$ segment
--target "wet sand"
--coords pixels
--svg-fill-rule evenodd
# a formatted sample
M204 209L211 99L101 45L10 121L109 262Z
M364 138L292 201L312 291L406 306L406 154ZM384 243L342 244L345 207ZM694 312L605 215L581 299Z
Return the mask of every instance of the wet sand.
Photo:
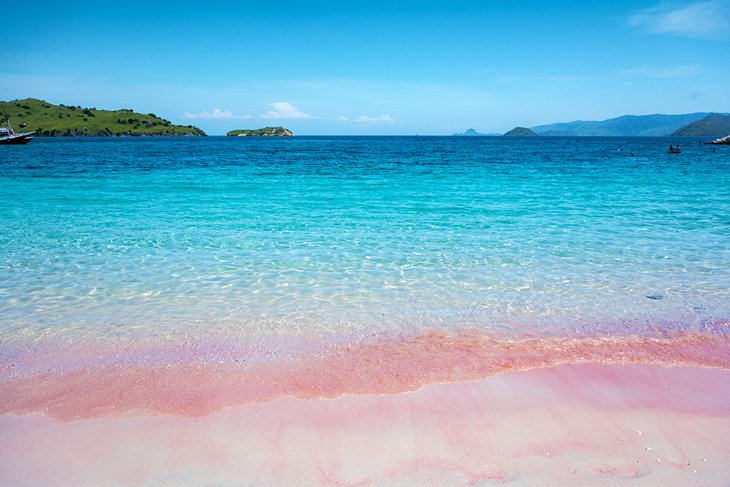
M730 476L730 370L687 366L566 364L521 371L506 371L470 382L430 384L413 391L385 394L348 394L333 398L301 398L285 396L197 415L165 414L159 411L108 411L76 420L53 418L44 411L0 415L0 486L188 485L193 486L285 485L552 485L726 485Z

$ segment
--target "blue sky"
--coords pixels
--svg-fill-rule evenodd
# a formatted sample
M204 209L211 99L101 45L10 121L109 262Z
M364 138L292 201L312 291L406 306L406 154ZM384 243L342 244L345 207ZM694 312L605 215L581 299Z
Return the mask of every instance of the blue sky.
M504 132L514 127L580 119L598 120L626 114L681 113L700 111L730 112L730 0L660 2L639 0L603 2L567 1L417 1L199 2L93 2L44 0L33 3L13 2L3 5L0 16L4 42L0 56L0 100L34 97L58 103L110 109L131 108L144 113L152 112L178 123L198 125L210 134L221 134L231 129L283 124L298 134L447 134L472 128L485 133Z

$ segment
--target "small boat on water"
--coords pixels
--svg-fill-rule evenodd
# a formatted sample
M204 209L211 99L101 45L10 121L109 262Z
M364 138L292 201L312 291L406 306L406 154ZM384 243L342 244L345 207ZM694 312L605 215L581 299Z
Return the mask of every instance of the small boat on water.
M5 112L3 119L8 128L0 127L0 145L10 145L25 144L31 141L33 138L34 131L28 132L16 133L12 128L9 117Z
M674 148L671 144L668 150L668 153L676 154L680 154L681 152L681 148L680 150L679 146L675 147Z

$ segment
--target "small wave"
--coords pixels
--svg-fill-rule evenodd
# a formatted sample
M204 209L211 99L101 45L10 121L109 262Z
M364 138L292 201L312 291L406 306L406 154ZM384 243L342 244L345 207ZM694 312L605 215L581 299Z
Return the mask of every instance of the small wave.
M115 361L78 361L78 350L72 354L77 361L75 367L58 367L29 374L15 373L0 384L0 414L24 414L42 412L61 420L67 420L138 412L181 416L202 416L226 408L288 396L308 399L337 397L354 394L391 394L414 390L428 384L479 380L504 371L543 368L564 364L645 364L665 366L683 365L730 369L730 338L727 334L688 332L637 335L569 336L533 336L488 332L474 327L455 330L432 329L408 335L380 336L349 343L334 344L319 350L293 356L272 355L258 360L231 360L242 351L231 344L224 349L204 345L179 348L180 343L154 348L143 345L134 350L136 359L129 360L131 347ZM86 354L90 357L115 357L114 345L105 349L97 344ZM17 365L4 363L5 371Z

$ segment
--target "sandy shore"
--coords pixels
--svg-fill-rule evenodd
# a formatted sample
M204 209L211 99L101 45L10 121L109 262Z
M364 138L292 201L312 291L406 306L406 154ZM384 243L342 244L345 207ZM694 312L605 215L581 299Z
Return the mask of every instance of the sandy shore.
M0 416L0 486L182 485L187 486L290 485L552 485L727 485L730 475L730 371L712 368L581 364L500 373L474 382L427 385L409 393L348 395L330 399L279 398L232 408L197 417L125 413L62 422L39 413Z

